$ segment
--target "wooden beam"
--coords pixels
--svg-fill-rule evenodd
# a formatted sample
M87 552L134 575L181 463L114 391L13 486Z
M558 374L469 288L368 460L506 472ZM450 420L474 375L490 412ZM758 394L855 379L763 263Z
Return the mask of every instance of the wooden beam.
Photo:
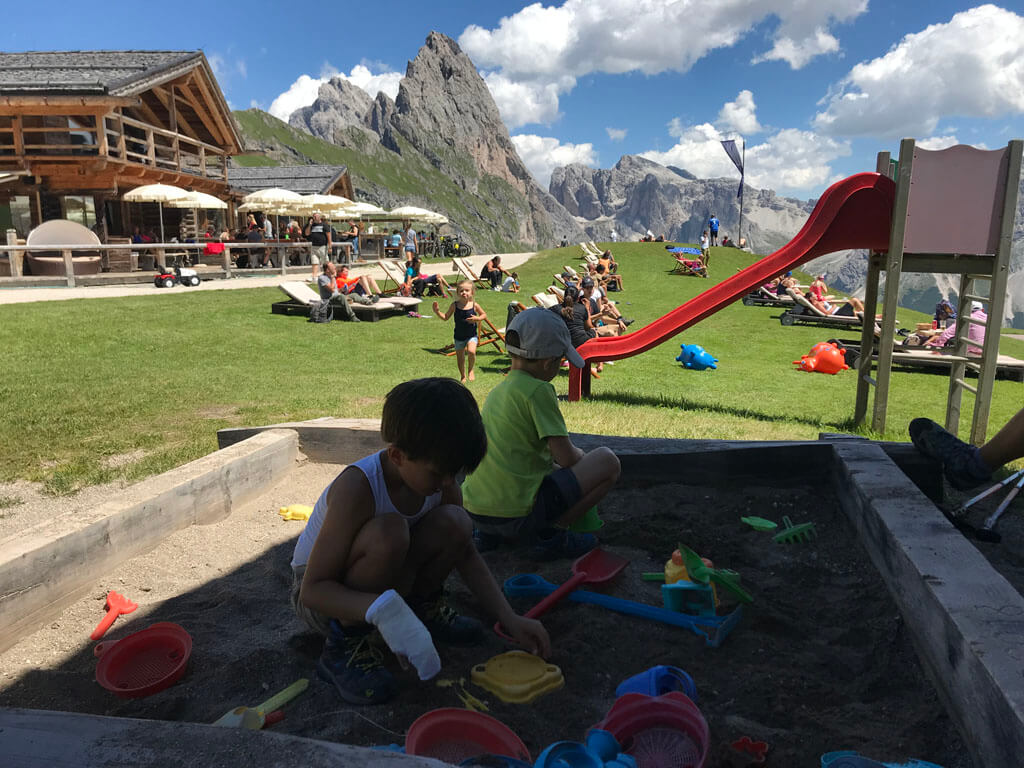
M198 73L194 81L204 101L204 108L196 111L200 119L209 128L211 123L217 127L216 131L210 130L213 135L218 137L218 143L230 152L235 149L231 138L235 132L229 129L216 106L217 102L210 91L204 77ZM240 151L241 147L236 148Z
M90 113L98 109L112 109L133 104L137 99L117 97L67 97L32 95L9 95L0 97L0 115L31 114L67 114L71 109Z

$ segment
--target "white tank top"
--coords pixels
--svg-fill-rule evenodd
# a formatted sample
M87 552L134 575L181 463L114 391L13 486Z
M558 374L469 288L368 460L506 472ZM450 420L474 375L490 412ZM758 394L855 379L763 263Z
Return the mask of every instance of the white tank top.
M349 465L360 470L367 478L374 500L374 515L399 514L412 526L428 512L440 504L441 492L426 497L420 510L413 515L403 515L393 504L387 490L381 464L381 452L377 452ZM322 492L306 525L296 544L291 564L293 568L306 565L312 549L323 523L327 510L327 498L329 490L337 480L337 476Z

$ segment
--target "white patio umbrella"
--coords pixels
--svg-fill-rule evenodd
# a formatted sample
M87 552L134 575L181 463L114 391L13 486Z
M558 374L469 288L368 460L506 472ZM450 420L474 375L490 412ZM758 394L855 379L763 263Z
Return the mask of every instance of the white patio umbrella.
M404 206L393 209L388 214L395 219L402 219L431 222L431 218L435 220L441 215L429 210L414 206Z
M156 202L159 207L161 242L164 242L164 226L162 216L162 208L164 203L187 198L190 193L186 190L175 186L160 184L142 185L122 195L122 199L128 202Z
M212 195L196 191L189 191L186 198L171 200L167 202L168 207L209 210L207 209L223 210L229 208L227 203Z
M328 218L335 216L344 216L349 215L348 210L353 204L351 200L341 196L316 194L302 195L301 212L310 214L318 210Z
M348 207L349 215L361 218L368 218L376 216L387 215L387 211L375 205L364 202L354 202Z

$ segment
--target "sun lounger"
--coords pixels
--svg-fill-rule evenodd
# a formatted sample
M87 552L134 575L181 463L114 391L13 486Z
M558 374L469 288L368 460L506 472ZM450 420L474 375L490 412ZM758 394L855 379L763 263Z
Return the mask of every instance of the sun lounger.
M558 299L551 293L539 293L531 296L531 299L539 306L546 308L550 308L558 305L559 303Z
M742 303L747 306L768 306L785 307L789 308L795 306L795 300L789 294L777 295L762 286L742 298Z
M551 295L555 296L559 303L560 303L564 300L565 290L556 286L549 286L548 291Z
M934 347L910 346L897 346L893 350L892 365L908 371L924 371L947 372L954 362L963 361L976 364L980 362L979 358L970 356L960 357ZM996 378L1017 381L1024 381L1024 360L999 353L996 365ZM839 340L848 351L846 355L847 361L854 360L853 367L860 356L860 340ZM877 360L877 347L873 351L873 358Z
M469 261L464 257L453 257L452 262L453 266L456 271L459 281L464 279L472 281L475 285L479 285L489 289L491 286L489 281L475 274Z
M400 292L401 287L404 283L405 274L400 262L383 260L377 263L386 275L380 284L382 295Z
M311 307L320 301L320 295L304 282L298 281L287 281L279 284L279 288L289 296L289 300L273 303L271 309L273 314L309 316ZM411 311L417 311L421 300L409 297L392 296L372 304L363 304L351 301L351 306L360 320L374 322L389 316L405 314ZM335 312L335 319L341 319L341 312Z
M817 308L801 293L792 289L787 289L787 294L794 299L796 305L780 316L781 325L790 326L797 324L811 324L832 327L860 327L864 321L859 313L853 316L828 314L821 311Z

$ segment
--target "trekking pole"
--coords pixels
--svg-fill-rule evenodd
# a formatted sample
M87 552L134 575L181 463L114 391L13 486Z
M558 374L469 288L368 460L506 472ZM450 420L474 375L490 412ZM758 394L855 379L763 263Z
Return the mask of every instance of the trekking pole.
M983 523L982 530L992 531L997 522L1024 485L1024 470L1020 470L1009 478L1020 477L1020 479L1004 500L990 516Z

